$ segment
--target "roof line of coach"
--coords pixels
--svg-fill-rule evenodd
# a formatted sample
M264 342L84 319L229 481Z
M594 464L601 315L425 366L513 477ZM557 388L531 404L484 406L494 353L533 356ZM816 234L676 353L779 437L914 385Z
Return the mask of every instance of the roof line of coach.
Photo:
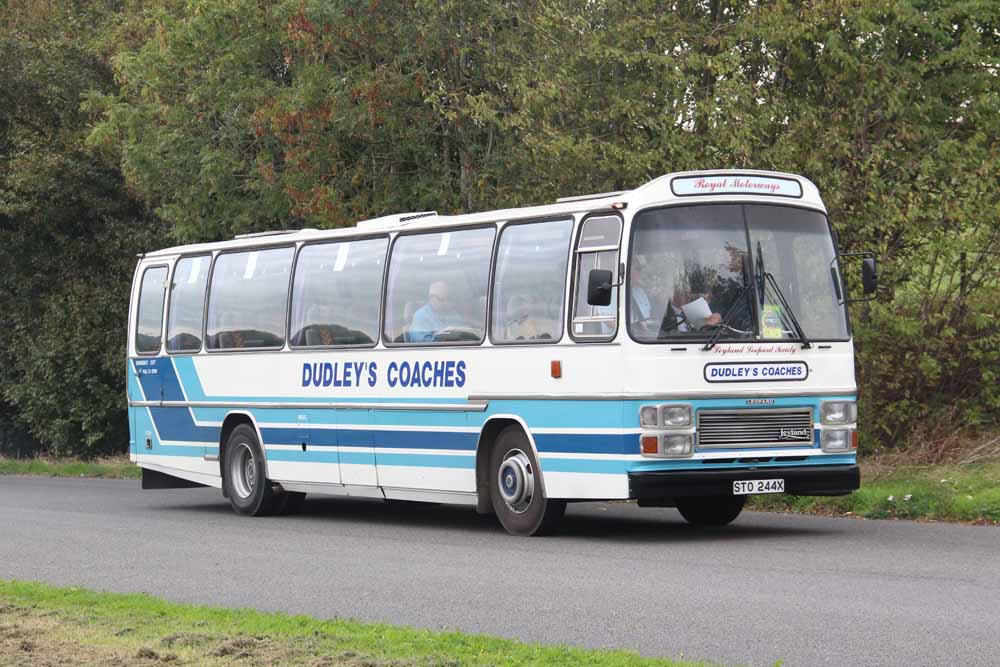
M313 240L415 230L577 214L594 210L643 206L677 199L669 187L662 187L674 179L692 176L737 175L791 178L800 182L803 189L802 203L825 210L820 200L816 186L802 176L781 172L740 169L723 170L700 170L671 173L656 178L632 190L562 197L554 203L453 215L440 215L435 211L410 212L383 216L358 222L353 226L334 229L318 229L278 230L238 235L232 240L177 246L144 254L146 258L169 255L206 253L216 250L227 250L266 245L281 245ZM758 199L762 195L751 195Z

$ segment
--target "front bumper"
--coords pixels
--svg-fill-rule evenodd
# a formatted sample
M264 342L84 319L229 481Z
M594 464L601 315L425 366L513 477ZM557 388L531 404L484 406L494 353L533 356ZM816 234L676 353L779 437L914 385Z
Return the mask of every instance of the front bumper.
M858 465L811 465L809 466L724 469L690 471L684 470L629 473L630 499L658 499L697 496L732 495L734 481L748 480L785 479L785 493L793 495L826 496L846 495L860 487L860 474Z

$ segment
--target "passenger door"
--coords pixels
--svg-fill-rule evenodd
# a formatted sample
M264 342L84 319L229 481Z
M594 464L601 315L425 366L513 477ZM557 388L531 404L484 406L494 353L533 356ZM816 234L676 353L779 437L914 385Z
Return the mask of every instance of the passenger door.
M163 400L163 384L157 357L162 351L162 332L164 305L169 266L163 264L144 267L141 274L137 301L133 345L135 355L129 365L129 381L128 390L130 400L144 402L158 402ZM151 416L153 408L139 407L132 410L132 429L137 456L152 453L158 443L155 426Z

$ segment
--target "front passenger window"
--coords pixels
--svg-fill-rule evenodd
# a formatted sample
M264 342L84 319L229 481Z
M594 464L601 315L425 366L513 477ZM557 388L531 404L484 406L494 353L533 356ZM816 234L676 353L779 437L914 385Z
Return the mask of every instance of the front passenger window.
M562 318L570 240L573 226L572 219L515 225L505 226L500 237L493 290L491 335L494 342L501 343L532 342L554 342L560 339L563 326Z

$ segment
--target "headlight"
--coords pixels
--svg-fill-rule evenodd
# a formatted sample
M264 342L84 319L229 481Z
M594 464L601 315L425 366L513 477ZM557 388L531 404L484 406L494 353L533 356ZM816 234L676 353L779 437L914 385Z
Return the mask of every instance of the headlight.
M663 445L662 452L663 456L679 457L691 455L692 449L692 436L689 434L682 434L670 435L668 434L663 436L662 441Z
M852 431L849 429L824 429L821 433L821 446L823 451L834 452L838 452L847 451L851 449L852 440L851 435Z
M857 421L857 407L855 402L851 401L826 401L821 404L821 422L824 424L849 424Z
M661 409L662 424L666 427L686 427L691 425L691 406L687 405L664 405Z
M643 406L640 411L640 421L642 426L647 426L654 427L658 425L658 410L657 406Z

